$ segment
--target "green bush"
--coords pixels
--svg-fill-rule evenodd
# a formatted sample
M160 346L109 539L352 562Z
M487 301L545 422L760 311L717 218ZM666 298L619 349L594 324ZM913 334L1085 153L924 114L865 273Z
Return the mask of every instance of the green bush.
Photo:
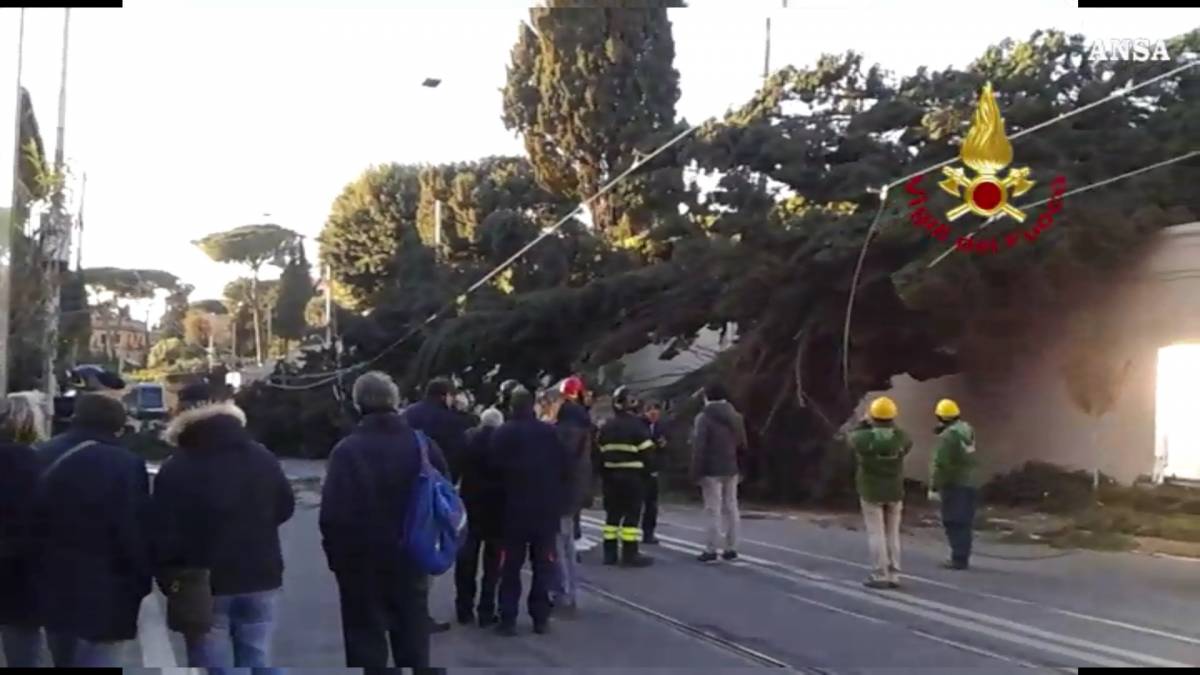
M277 455L313 459L326 458L338 440L349 431L352 421L333 396L330 387L296 391L274 388L261 383L255 383L241 390L235 399L247 416L247 427L254 437Z
M1053 464L1033 461L1009 473L996 476L982 487L982 496L987 503L1015 507L1030 507L1050 513L1066 513L1086 508L1095 502L1092 474L1086 471L1073 471ZM1101 476L1101 486L1113 485L1112 478Z

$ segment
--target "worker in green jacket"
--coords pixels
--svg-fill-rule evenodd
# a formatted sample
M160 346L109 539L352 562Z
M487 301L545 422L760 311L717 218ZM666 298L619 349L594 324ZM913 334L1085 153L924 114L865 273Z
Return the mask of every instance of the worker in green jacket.
M977 459L974 429L962 419L959 407L953 400L943 399L934 407L937 420L937 443L933 451L929 497L931 501L941 501L941 518L951 550L951 558L942 565L947 569L968 570L971 554L978 485Z
M867 420L848 435L847 440L856 457L856 481L866 528L873 569L871 574L864 584L871 589L899 588L900 557L900 527L904 491L903 474L903 460L912 448L912 441L906 433L896 427L897 406L890 398L880 397L870 403Z

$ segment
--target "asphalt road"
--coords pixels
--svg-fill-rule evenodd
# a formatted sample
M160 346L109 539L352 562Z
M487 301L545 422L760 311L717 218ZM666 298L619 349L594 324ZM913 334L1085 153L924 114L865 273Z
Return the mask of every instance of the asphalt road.
M904 589L872 592L859 585L866 572L864 533L792 519L745 519L741 562L705 565L693 560L703 539L703 517L695 508L675 506L663 513L656 566L639 571L600 567L595 548L585 554L584 575L589 587L578 619L557 621L550 636L533 636L525 624L520 638L502 638L478 628L457 626L434 639L435 665L515 673L548 666L580 673L603 668L638 668L650 672L713 670L728 672L774 666L806 672L847 673L1009 672L1071 670L1080 666L1186 666L1200 662L1200 563L1135 555L1079 552L1063 556L1042 547L984 546L971 572L953 572L936 567L946 552L932 531L919 531L904 539ZM315 500L306 488L302 505L283 531L287 570L275 647L278 665L309 669L339 668L343 661L334 577L326 569L316 529ZM127 666L171 667L183 663L181 644L162 629L160 598L145 603L141 638L127 649ZM452 617L452 579L438 578L431 603L436 617ZM598 535L596 512L585 518L585 535L593 541ZM1031 560L992 559L992 554Z

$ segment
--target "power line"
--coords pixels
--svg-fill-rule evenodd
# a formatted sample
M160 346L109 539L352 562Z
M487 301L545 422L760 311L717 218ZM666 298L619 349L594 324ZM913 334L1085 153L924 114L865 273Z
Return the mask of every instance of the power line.
M848 390L849 384L849 340L854 300L867 250L875 236L880 222L880 217L886 204L887 193L890 188L899 186L914 178L953 163L959 158L955 157L910 174L888 184L879 189L880 205L874 221L868 229L860 252L858 265L852 278L847 305L842 348L843 360L843 384ZM1139 83L1121 88L1104 98L1071 110L1038 124L1013 134L1009 139L1016 139L1043 129L1110 101L1122 98L1139 89L1196 66L1200 61L1192 61L1184 65L1170 70Z

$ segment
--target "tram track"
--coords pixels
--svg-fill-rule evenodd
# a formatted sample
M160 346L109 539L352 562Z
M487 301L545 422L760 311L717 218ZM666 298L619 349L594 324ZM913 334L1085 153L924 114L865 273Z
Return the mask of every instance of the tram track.
M717 634L712 631L653 609L604 588L593 582L581 580L578 585L586 591L609 602L652 619L694 639L716 647L733 654L753 665L772 668L781 668L793 672L815 675L833 675L833 671L811 666L797 666L778 659L737 641Z

